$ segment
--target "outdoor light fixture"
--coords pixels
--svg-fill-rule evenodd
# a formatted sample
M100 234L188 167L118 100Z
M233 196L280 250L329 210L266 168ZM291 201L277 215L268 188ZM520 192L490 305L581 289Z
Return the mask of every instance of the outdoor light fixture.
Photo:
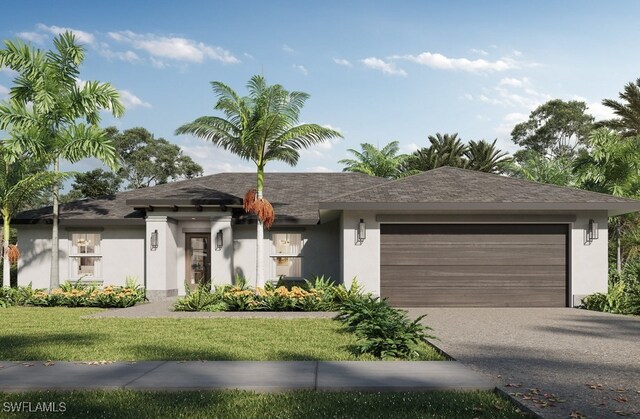
M365 219L360 219L358 226L357 235L357 241L361 243L366 239L366 224L364 220Z
M216 235L215 244L215 249L217 250L221 250L223 246L223 231L221 230L219 230Z
M154 251L158 248L158 230L154 230L151 234L150 241L150 248L153 252Z
M590 219L589 222L587 232L587 243L591 243L599 238L598 223L596 222L592 219Z

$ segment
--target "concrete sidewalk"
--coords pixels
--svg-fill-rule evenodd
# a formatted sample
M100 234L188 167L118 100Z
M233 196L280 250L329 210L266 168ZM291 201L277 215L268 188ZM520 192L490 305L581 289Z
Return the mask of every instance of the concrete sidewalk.
M76 390L119 389L177 391L184 390L208 390L237 389L270 392L291 390L384 391L492 390L496 387L479 374L454 361L392 361L388 362L334 361L174 361L91 363L61 361L57 362L5 362L0 362L0 391L11 392L35 390Z

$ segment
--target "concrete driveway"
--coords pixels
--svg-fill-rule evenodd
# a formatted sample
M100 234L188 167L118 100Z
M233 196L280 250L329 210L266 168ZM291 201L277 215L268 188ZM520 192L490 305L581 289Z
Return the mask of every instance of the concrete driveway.
M424 323L435 329L433 333L439 338L434 344L456 359L494 380L496 386L508 393L517 393L516 397L543 417L568 418L574 412L574 417L601 418L629 416L640 417L640 317L623 316L566 308L553 309L497 308L427 308L408 310L412 317L427 313Z

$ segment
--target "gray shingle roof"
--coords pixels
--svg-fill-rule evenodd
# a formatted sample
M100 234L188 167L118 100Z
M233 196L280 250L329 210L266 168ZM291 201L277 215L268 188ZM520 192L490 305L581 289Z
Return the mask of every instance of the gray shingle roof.
M208 176L119 193L113 196L100 199L75 201L60 206L60 220L98 220L107 222L141 222L144 217L144 210L134 210L148 205L174 203L178 205L240 205L246 190L256 187L256 173L222 173ZM356 173L266 173L264 195L273 205L278 219L291 219L314 223L318 221L318 203L323 200L342 193L353 191L387 182L387 180ZM23 212L13 219L18 223L45 222L51 219L52 207L46 207Z
M492 174L450 167L442 167L427 172L373 186L354 192L350 192L324 200L320 205L321 208L338 208L343 204L402 204L409 208L416 204L470 204L470 209L475 208L473 204L510 204L522 204L523 208L528 204L562 204L567 206L575 204L601 204L601 208L615 207L619 204L637 206L640 211L640 201L577 189L546 184ZM574 209L583 209L578 205Z

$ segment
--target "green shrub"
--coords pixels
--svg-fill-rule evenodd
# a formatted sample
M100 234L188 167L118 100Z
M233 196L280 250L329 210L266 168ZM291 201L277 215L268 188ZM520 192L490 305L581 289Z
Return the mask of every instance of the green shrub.
M344 323L349 331L355 333L358 338L358 342L354 349L357 354L370 354L378 358L385 359L393 358L400 359L413 359L419 357L419 347L429 338L435 338L426 332L432 329L420 323L425 315L419 317L413 321L409 319L405 311L390 307L385 300L381 300L377 297L368 296L360 299L347 300L340 305L340 312L335 319Z
M226 305L222 300L222 295L218 292L211 292L209 286L205 285L200 285L193 291L187 291L187 295L176 302L174 306L174 311L206 311L210 312L219 311L223 311L227 309Z
M583 298L581 307L586 309L619 314L631 314L640 315L640 263L636 261L625 264L622 274L618 274L615 269L611 269L609 277L609 284L607 294L596 293Z

